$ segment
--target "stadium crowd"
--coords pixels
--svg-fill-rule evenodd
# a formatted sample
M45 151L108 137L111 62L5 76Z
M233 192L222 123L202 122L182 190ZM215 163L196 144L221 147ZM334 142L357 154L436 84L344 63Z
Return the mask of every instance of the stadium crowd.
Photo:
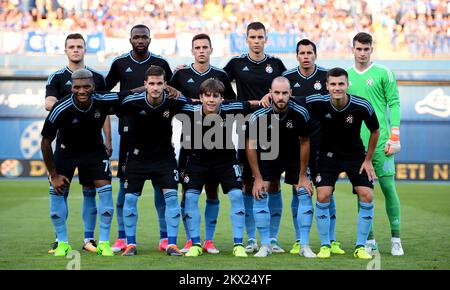
M378 42L378 46L387 51L407 51L412 57L446 56L450 54L450 0L426 0L422 1L412 0L401 1L397 0L378 0L368 1L346 0L327 1L323 0L279 0L275 1L261 0L137 0L76 0L72 1L56 0L0 0L0 27L2 31L34 31L39 30L51 32L58 31L103 31L107 37L127 38L130 28L137 23L149 23L153 33L174 35L182 31L214 33L244 33L244 28L252 21L260 21L266 24L269 32L293 33L302 38L307 37L319 45L321 52L337 52L351 46L351 36L358 31L366 31L372 33Z

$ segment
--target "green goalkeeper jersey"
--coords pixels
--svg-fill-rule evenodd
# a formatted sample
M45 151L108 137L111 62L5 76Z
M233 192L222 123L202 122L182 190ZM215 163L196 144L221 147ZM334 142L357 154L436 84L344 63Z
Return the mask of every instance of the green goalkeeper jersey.
M363 72L357 71L354 66L350 67L347 71L349 76L349 82L348 93L354 95L359 96L368 100L374 108L379 122L380 130L380 135L377 147L383 148L390 135L390 127L388 121L388 107L390 114L390 125L393 127L400 127L400 106L399 95L395 77L392 71L381 65L373 63ZM363 123L361 130L361 137L367 149L370 136L370 132Z

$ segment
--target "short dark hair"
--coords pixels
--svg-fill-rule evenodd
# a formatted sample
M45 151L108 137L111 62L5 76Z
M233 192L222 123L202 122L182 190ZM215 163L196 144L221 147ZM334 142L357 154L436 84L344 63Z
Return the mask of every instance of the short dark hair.
M219 80L212 78L210 78L206 80L202 82L202 83L200 86L200 95L208 93L213 93L213 94L217 93L221 95L222 96L224 95L225 87L223 83Z
M263 29L265 34L266 34L266 29L264 25L260 22L253 22L249 24L248 23L247 30L247 36L249 32L249 30L253 29L254 30L258 30Z
M342 76L344 75L348 80L348 74L346 70L342 68L338 67L336 67L331 69L327 72L327 74L326 78L328 82L328 79L331 77L337 77Z
M82 39L85 45L86 43L84 38L81 34L77 33L72 33L74 34L70 34L66 37L65 42L65 48L67 45L67 41L70 39Z
M311 45L313 48L314 54L317 55L317 51L315 43L308 39L303 39L301 40L297 43L296 52L297 55L299 51L299 46L301 45L306 46Z
M164 69L163 70L160 66L152 65L146 70L145 75L145 80L147 80L149 76L163 76L164 80L166 75Z
M133 26L130 31L130 35L131 35L134 29L140 29L138 28L147 29L149 32L150 34L150 30L149 27L145 26L147 25L142 24L138 24L134 26Z
M355 46L355 42L358 42L364 44L368 44L371 46L372 46L373 40L372 36L369 34L365 32L360 32L356 34L353 39L353 46Z
M193 37L192 42L192 46L193 48L193 44L195 40L204 39L208 40L210 47L212 47L211 42L211 41L210 37L206 34L202 33L203 34L198 34Z

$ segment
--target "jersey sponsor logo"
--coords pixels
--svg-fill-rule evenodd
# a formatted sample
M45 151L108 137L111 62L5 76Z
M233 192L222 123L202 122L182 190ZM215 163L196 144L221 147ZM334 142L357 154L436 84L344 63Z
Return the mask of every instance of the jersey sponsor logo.
M143 110L138 114L143 115L147 115L145 110Z
M94 114L94 118L98 119L98 117L99 119L101 115L100 110L96 110Z
M265 71L269 74L273 73L273 69L270 64L267 64L266 69L265 67Z
M430 114L442 118L446 118L450 116L450 96L445 95L443 89L439 88L432 91L427 95L426 95L424 99L418 101L415 105L415 109L418 114Z
M73 83L69 80L64 84L67 85L71 86L72 84Z
M298 82L296 83L295 84L293 87L298 88L300 87L300 84Z
M194 81L191 77L187 82L188 83L194 83Z
M288 120L286 124L286 128L292 129L293 127L293 121L292 120Z
M78 119L73 119L72 124L76 124L80 122L79 121Z
M249 69L246 65L242 70L243 71L249 71Z
M314 85L314 89L319 91L320 90L322 89L322 83L321 85L320 81L316 81L316 83Z
M125 71L126 72L133 72L131 68L132 67L128 67Z
M328 112L325 116L325 118L330 119L332 118L331 114L329 113Z
M346 119L346 122L350 124L354 123L353 122L353 116L350 114L349 114Z
M372 86L374 84L374 80L371 78L367 80L366 83L368 86Z

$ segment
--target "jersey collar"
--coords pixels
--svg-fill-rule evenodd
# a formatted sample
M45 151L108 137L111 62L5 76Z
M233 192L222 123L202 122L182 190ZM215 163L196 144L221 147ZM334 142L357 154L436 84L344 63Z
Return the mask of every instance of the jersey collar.
M352 66L354 70L357 74L362 75L372 68L372 65L373 67L375 63L373 61L370 66L368 66L365 70L361 71L357 70L356 66L354 65Z
M211 66L210 64L208 70L203 73L201 73L198 71L193 67L193 64L191 64L190 67L193 72L198 75L201 76L208 74L211 70Z
M92 107L94 101L92 95L91 98L91 102L90 106L86 109L84 110L78 107L76 103L74 94L72 93L71 95L72 103L77 110L83 113L85 113L89 111Z
M163 99L160 104L156 105L157 106L152 106L149 102L147 96L147 95L149 93L145 92L145 101L150 108L155 109L159 107L164 104L167 95L165 91L163 91Z
M302 77L302 78L307 80L313 77L316 73L318 69L317 65L315 65L315 69L313 73L309 76L307 77L302 74L300 70L300 67L297 67L297 71L300 77Z
M132 51L130 51L129 54L130 57L132 61L133 61L138 64L141 64L146 62L152 57L152 53L150 52L149 51L149 55L145 60L141 61L140 62L133 58L132 53Z
M73 72L67 65L65 68L71 75ZM84 69L89 69L85 64Z
M252 59L251 58L249 55L250 54L246 54L247 59L252 62L256 64L260 64L267 60L267 56L268 55L264 54L264 58L262 60L258 61L256 61Z
M331 106L334 110L338 112L342 112L346 110L350 105L352 101L352 96L349 94L346 95L349 97L349 100L347 104L344 108L340 109L336 108L333 104L332 102L332 98L330 94L330 102Z

